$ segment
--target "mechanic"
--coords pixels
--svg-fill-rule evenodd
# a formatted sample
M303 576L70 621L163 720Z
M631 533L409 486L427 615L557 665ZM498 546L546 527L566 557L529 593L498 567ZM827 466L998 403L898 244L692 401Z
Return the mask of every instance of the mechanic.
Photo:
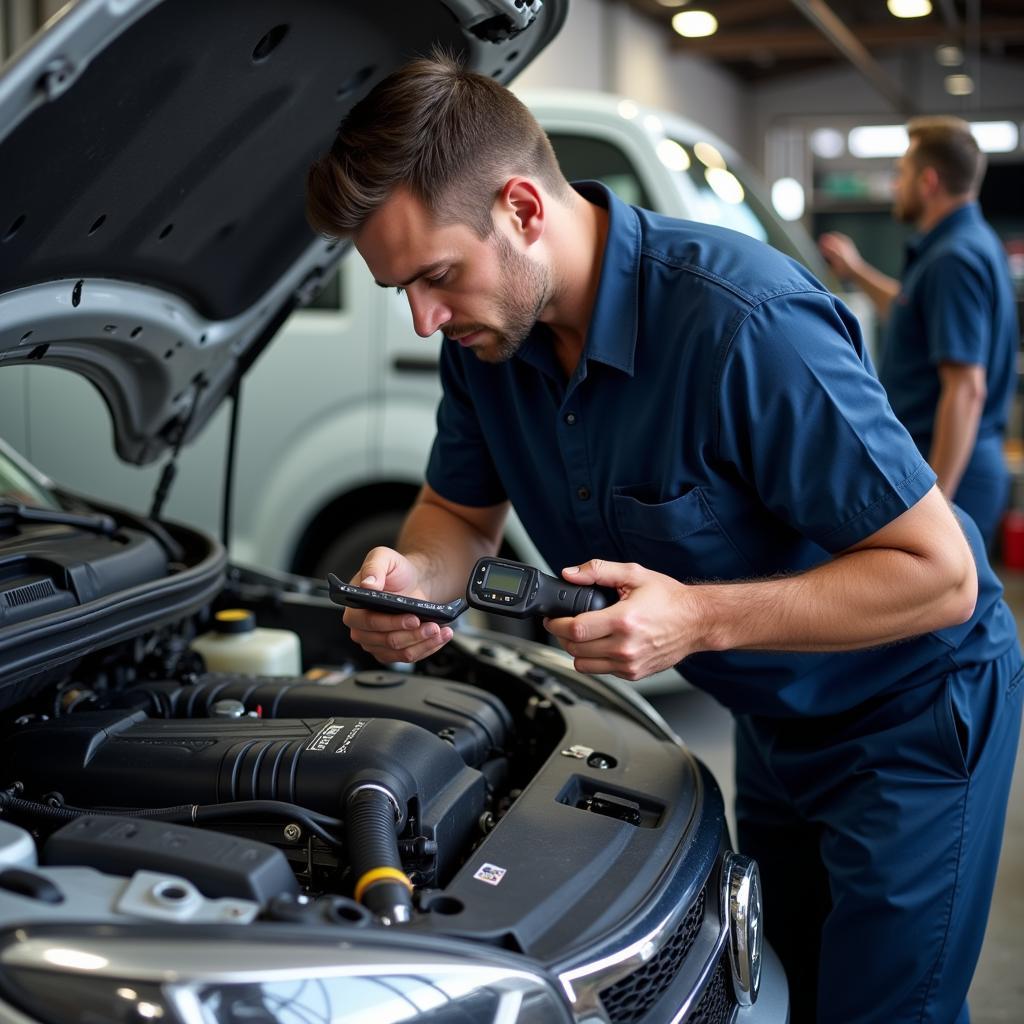
M308 173L309 221L328 237L351 237L379 285L405 290L419 335L445 334L441 363L444 390L426 482L396 545L369 551L354 583L440 600L462 593L476 558L496 552L511 502L545 558L573 582L617 587L621 600L607 609L546 623L581 670L636 680L673 665L736 713L739 848L760 862L766 894L766 933L790 974L794 1021L878 1022L967 1020L966 995L986 926L1020 721L1022 664L1014 624L973 522L957 519L868 366L857 322L806 270L767 246L728 230L672 219L626 205L598 183L567 184L542 129L512 93L446 58L418 60L380 82L343 120L332 148ZM383 663L425 659L452 638L449 626L349 608L344 617L354 639Z
M1011 399L1016 385L1016 355L1019 336L1014 291L1005 253L997 236L983 218L975 197L985 171L985 159L966 122L952 117L915 118L908 123L909 148L898 163L893 210L895 219L913 225L920 234L909 246L900 282L864 261L852 239L840 233L827 233L819 239L820 250L839 275L860 285L887 324L880 376L893 408L936 473L939 489L973 517L990 549L1007 503L1011 481L1002 450Z

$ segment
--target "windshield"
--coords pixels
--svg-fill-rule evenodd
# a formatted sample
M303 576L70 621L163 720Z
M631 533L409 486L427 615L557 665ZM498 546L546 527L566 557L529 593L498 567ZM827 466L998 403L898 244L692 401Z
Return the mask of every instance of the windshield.
M735 230L769 244L808 266L810 256L798 246L790 232L760 198L754 189L747 174L741 167L730 165L715 147L705 142L690 143L670 138L659 143L659 155L670 168L684 175L695 189L699 212L695 219ZM817 261L809 268L818 271Z
M48 492L17 465L0 445L0 502L18 503L57 510L60 506Z

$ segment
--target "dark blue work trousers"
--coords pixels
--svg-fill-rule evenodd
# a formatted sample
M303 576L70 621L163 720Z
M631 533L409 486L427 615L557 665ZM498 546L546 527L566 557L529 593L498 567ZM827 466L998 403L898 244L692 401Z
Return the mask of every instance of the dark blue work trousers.
M954 500L957 505L970 515L979 528L987 550L992 551L1000 524L1008 503L1010 488L1010 476L1004 459L1001 435L978 441L969 463L957 488Z
M765 936L783 960L790 983L793 1024L962 1024L968 1020L966 996L982 944L993 889L1020 726L1024 671L1016 648L995 662L960 670L937 684L877 698L851 711L825 718L786 720L737 717L737 821L739 850L758 859L763 879Z

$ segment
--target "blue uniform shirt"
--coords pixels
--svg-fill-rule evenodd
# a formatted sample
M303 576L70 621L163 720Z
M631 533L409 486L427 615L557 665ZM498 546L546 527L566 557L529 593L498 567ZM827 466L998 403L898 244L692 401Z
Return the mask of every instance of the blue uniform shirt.
M917 502L934 484L934 475L891 410L873 373L854 316L801 266L762 243L725 229L673 219L624 205L600 185L575 186L587 199L608 208L610 222L599 287L582 358L568 382L553 356L549 330L539 323L512 360L490 365L456 344L444 344L441 367L444 393L426 479L441 496L467 506L488 506L509 498L544 557L555 570L595 557L635 562L687 582L750 579L811 568L876 531ZM964 522L974 539L982 582L976 613L968 623L880 650L822 654L732 651L694 654L678 666L688 679L737 711L768 715L819 715L846 709L883 690L934 680L963 663L985 660L1015 643L1015 628L970 520Z
M970 203L957 209L909 246L899 294L892 305L879 374L894 410L925 455L930 446L940 390L937 366L943 361L986 366L987 395L978 430L978 442L1003 435L1015 383L1018 333L1015 298L1007 261L998 237L984 220L976 203Z
M1005 507L1009 489L1009 475L1003 455L1002 441L1015 382L1018 333L1015 299L1007 262L998 238L982 217L978 206L972 202L951 213L909 247L899 295L892 305L880 375L894 410L926 457L931 449L935 413L941 392L937 365L944 361L984 366L987 392L975 444L954 498L974 518L987 542L991 543Z

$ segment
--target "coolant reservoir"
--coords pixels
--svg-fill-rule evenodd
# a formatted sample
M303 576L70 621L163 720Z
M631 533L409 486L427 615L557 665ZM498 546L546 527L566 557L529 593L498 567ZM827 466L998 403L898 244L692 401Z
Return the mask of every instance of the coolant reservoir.
M255 617L251 612L240 609L228 609L217 612L214 618L214 629L197 637L190 647L201 655L209 671L262 675L297 676L301 674L300 639L295 632L283 629L257 627Z

